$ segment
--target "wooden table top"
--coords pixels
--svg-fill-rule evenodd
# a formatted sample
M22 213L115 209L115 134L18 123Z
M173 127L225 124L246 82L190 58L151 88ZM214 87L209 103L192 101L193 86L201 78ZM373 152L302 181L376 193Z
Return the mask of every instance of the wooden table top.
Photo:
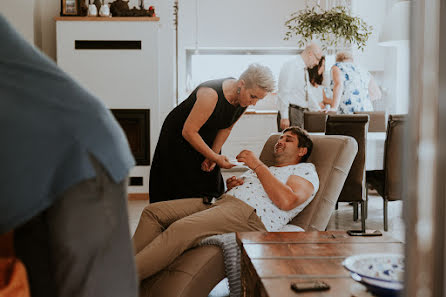
M237 240L242 249L242 263L250 272L250 277L254 277L261 282L264 291L262 295L271 297L276 296L296 296L295 292L290 289L291 282L315 279L324 281L331 286L329 291L298 293L303 296L350 296L354 290L362 290L361 296L372 296L365 292L365 288L351 279L349 272L341 264L346 257L356 254L373 253L403 253L403 243L387 235L372 237L349 236L345 231L326 231L324 232L257 232L237 233Z

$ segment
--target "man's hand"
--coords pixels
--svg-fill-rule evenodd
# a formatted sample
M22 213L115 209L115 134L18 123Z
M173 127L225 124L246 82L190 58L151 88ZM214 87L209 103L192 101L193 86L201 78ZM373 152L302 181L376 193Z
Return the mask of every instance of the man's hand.
M236 156L237 160L246 164L249 168L253 170L259 166L263 164L253 152L248 150L244 150Z
M280 128L283 130L289 127L290 127L290 123L289 119L281 119L280 122Z
M236 178L234 175L226 180L227 189L228 191L235 187L236 187L243 184L244 183L244 179L242 178Z

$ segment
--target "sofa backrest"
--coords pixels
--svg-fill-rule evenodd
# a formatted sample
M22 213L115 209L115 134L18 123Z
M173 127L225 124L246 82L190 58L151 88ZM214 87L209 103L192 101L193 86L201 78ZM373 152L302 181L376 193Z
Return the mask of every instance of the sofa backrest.
M308 161L315 165L319 178L320 183L318 192L311 203L290 222L300 227L307 231L325 231L337 200L356 154L357 150L357 144L354 138L348 136L328 135L310 135L313 142L313 150ZM274 160L273 153L274 145L281 134L277 133L271 135L265 144L261 153L260 158L268 167L274 165Z
M402 173L402 160L403 142L405 126L407 123L407 115L390 115L388 121L387 132L385 144L384 159L384 174L385 178L384 187L384 194L387 200L402 200Z
M365 111L363 112L354 112L354 114L358 114L369 115L369 121L368 132L386 132L387 116L386 112L384 111Z
M327 112L322 111L316 112L315 112L308 111L304 112L304 126L303 128L308 132L325 132L325 128L327 116L330 114L336 114L336 112L331 112L333 111Z

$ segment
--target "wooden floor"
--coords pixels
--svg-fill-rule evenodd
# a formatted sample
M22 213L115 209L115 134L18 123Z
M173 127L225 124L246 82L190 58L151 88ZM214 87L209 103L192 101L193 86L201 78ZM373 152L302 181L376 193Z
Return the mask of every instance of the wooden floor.
M327 230L337 230L360 229L360 221L356 222L353 221L353 207L347 203L339 203L339 209L334 211L328 225ZM402 218L402 201L393 201L388 203L389 225L389 229L388 234L404 242L404 224ZM366 221L366 225L367 229L380 229L383 233L383 216L382 212L383 206L382 198L369 192L369 202L368 217ZM133 234L138 223L141 212L148 203L148 200L134 200L128 202L129 220L131 234ZM228 296L227 282L222 282L211 292L210 297L219 297Z

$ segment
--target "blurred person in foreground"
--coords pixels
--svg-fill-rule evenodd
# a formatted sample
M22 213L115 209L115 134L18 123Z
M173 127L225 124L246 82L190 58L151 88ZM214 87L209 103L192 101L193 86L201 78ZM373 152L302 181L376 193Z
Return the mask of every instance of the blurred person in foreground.
M0 149L1 166L0 173L0 235L13 231L16 256L25 264L32 297L124 297L137 297L137 281L128 224L126 187L128 173L134 162L126 137L109 110L95 97L80 86L50 60L22 38L0 15L0 132L3 140Z

